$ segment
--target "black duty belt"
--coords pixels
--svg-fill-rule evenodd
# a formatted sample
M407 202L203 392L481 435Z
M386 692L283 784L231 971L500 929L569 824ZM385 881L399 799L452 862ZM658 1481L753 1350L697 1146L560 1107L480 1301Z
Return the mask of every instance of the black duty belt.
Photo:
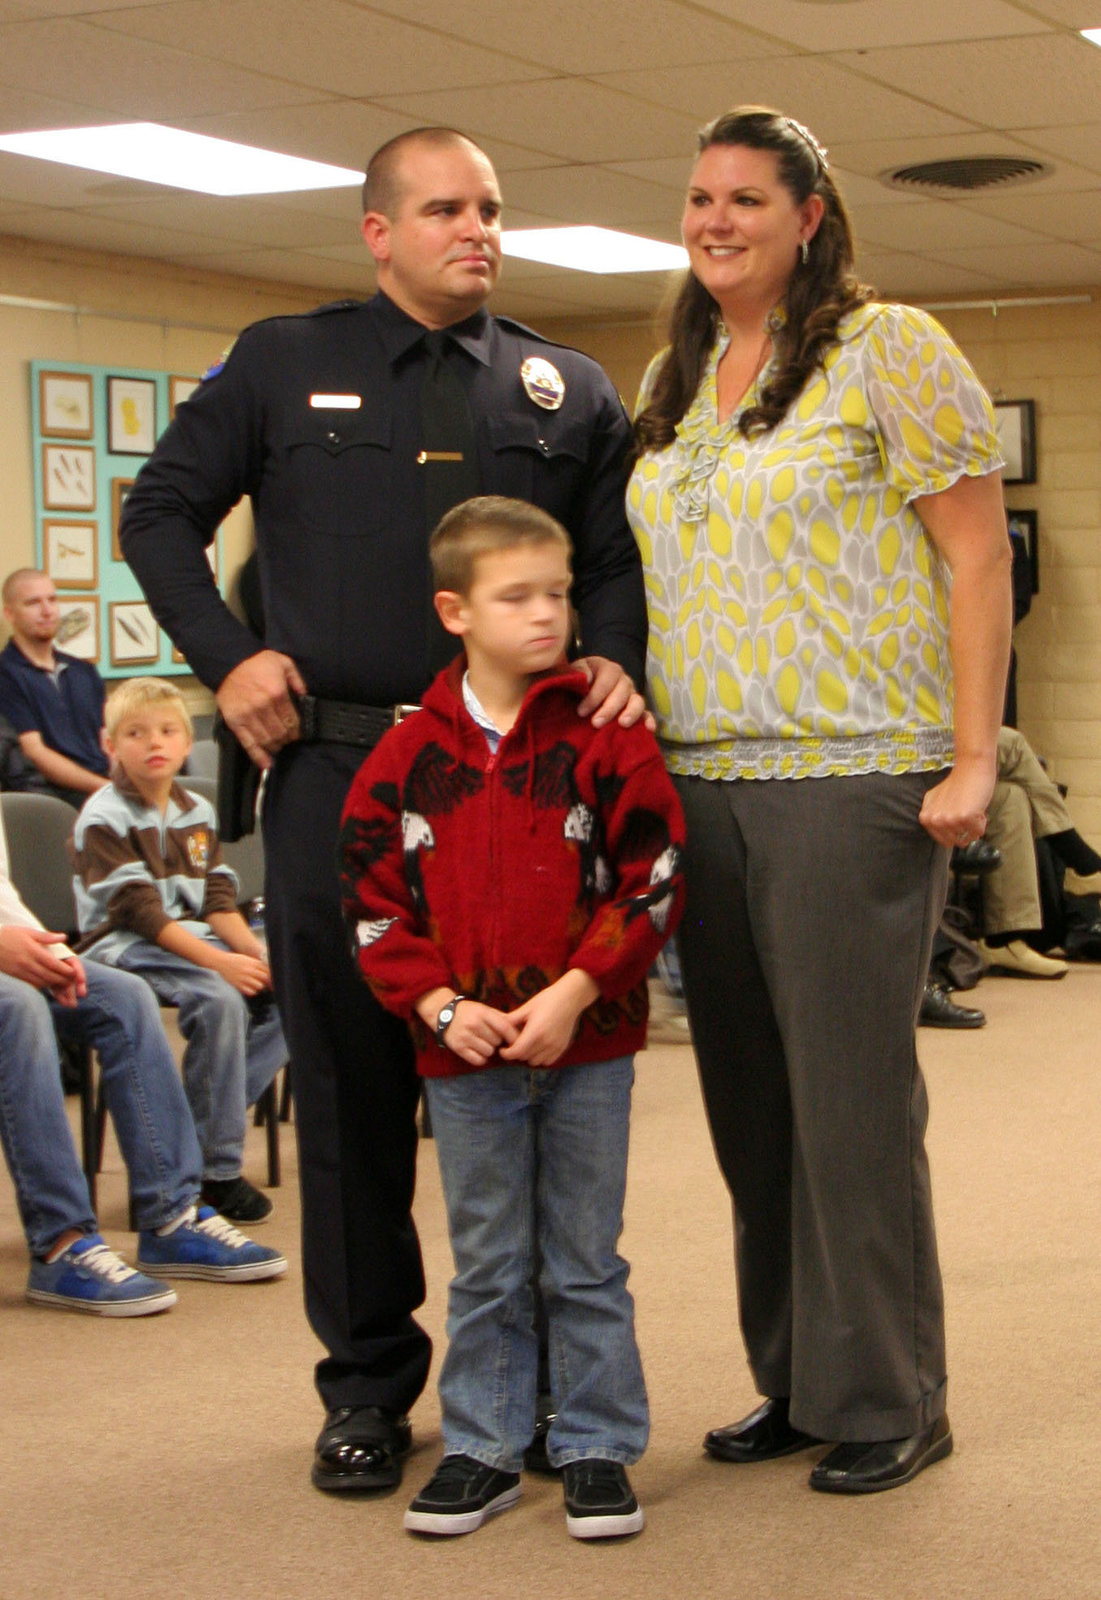
M300 738L305 742L331 742L369 749L374 747L386 731L420 708L414 704L380 706L326 699L305 694L296 701L300 722Z

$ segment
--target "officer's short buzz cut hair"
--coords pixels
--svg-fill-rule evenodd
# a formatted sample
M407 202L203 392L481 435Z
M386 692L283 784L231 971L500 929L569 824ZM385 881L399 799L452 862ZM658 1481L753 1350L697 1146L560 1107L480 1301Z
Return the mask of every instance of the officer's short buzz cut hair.
M459 130L444 126L428 126L405 131L381 146L371 157L367 165L362 197L364 215L374 211L393 219L400 203L402 191L399 174L401 156L407 146L421 144L436 148L463 144L479 151L475 142Z
M452 591L466 597L474 583L476 562L482 555L518 548L556 544L562 548L569 564L573 546L566 529L549 513L530 503L502 496L479 496L461 503L445 514L430 537L429 550L435 591Z

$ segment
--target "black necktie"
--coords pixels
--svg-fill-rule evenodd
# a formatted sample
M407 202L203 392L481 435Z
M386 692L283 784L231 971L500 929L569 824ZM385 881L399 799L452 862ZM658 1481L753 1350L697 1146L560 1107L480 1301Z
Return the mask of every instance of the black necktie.
M426 540L447 510L481 491L473 423L466 391L448 356L454 360L453 344L445 330L427 331L424 337L425 357L421 388L422 449L417 459L424 476ZM429 678L458 653L458 641L441 627L431 603L426 653Z

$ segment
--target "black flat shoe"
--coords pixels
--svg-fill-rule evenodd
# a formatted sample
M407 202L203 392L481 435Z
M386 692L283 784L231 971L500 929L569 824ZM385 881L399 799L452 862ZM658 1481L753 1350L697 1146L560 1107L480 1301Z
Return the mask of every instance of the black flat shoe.
M900 1486L908 1482L926 1467L950 1454L954 1445L947 1416L942 1416L927 1428L906 1438L868 1443L843 1443L836 1446L813 1468L809 1479L811 1488L825 1492L853 1494L877 1492Z
M973 1029L985 1026L986 1016L980 1009L958 1005L943 986L929 982L925 985L918 1018L918 1025L958 1029Z
M317 1488L331 1492L368 1492L396 1487L401 1481L403 1459L411 1449L412 1436L409 1418L376 1406L332 1408L318 1439L310 1478Z
M789 1399L785 1397L767 1399L759 1408L739 1422L709 1432L704 1439L704 1450L715 1459L733 1463L749 1463L777 1458L802 1450L820 1442L811 1436L793 1427L788 1420Z

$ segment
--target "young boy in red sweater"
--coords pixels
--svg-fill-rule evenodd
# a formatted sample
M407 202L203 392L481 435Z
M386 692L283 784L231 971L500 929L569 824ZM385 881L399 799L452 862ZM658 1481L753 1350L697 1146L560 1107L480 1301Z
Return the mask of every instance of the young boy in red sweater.
M581 1539L639 1532L644 1518L623 1469L640 1457L648 1437L648 1409L624 1261L617 1252L624 1199L633 1054L645 1044L648 969L681 913L683 818L655 740L642 725L594 727L576 710L589 682L565 660L571 638L569 537L553 517L523 502L484 496L454 508L436 528L430 547L439 617L466 649L430 686L421 709L384 737L361 768L346 801L342 842L344 905L360 970L382 1004L411 1022L436 1140L456 1268L449 1295L449 1348L439 1380L446 1456L405 1513L405 1528L427 1534L463 1534L519 1500L520 1464L536 1418L537 1341L533 1326L532 1261L537 1258L548 1319L555 1412L546 1442L551 1465L563 1469L568 1531Z

